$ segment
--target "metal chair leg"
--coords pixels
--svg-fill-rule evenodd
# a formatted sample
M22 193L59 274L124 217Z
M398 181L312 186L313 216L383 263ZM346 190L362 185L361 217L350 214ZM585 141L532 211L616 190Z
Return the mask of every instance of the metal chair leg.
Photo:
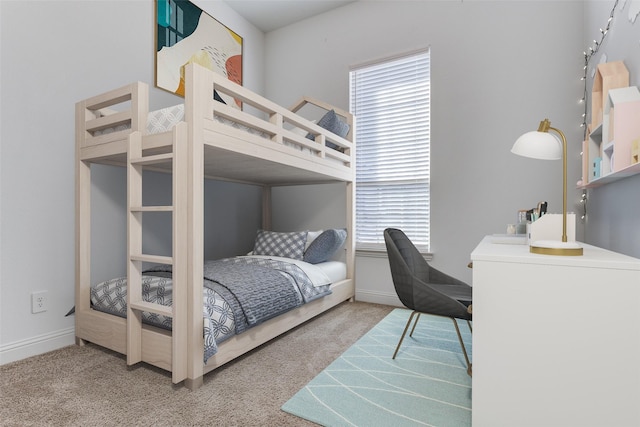
M395 359L396 356L402 343L410 324L415 314L420 314L413 310L409 318L405 327L402 335L394 353L392 359Z
M463 341L461 335L457 322L455 318L451 318L454 324L460 344L466 361L467 367L467 372L471 377L472 373L471 368L471 364Z
M411 338L414 332L416 327L421 314L422 313L418 312L417 313L416 319L411 331L410 336Z
M407 332L412 321L414 316L416 316L415 321L411 330L410 336L412 336L419 319L421 313L413 310L406 324L402 335L391 359L395 359ZM449 318L453 321L456 331L465 359L467 366L467 373L472 377L472 365L469 359L467 351L460 332L458 324L455 318ZM472 332L472 327L471 323L467 319L467 323L471 332Z

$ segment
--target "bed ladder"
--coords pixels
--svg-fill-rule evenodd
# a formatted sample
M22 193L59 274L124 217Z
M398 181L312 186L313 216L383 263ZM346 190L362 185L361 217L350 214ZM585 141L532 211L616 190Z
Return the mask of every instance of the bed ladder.
M129 138L127 166L128 255L127 270L128 289L127 296L127 364L132 365L142 361L145 354L164 358L171 367L173 384L185 379L187 375L187 361L183 351L187 346L187 264L188 260L187 219L187 172L188 158L184 142L187 134L187 124L181 123L173 127L171 151L167 153L148 155L143 155L141 132L133 132ZM172 216L172 256L151 255L142 253L143 214L155 212L170 212ZM142 279L143 263L172 264L173 298L172 307L144 301L142 297ZM172 175L172 204L165 206L143 206L142 197L142 186L143 168L148 167L166 168L170 166ZM143 344L142 311L172 317L171 354L161 354L159 349L149 349L149 354L145 352ZM182 147L177 143L183 141Z

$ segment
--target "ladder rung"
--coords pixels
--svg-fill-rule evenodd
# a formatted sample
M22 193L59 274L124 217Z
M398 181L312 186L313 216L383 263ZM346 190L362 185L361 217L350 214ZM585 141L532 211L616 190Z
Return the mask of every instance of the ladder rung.
M155 263L168 264L173 264L173 259L172 257L153 255L140 254L138 255L131 255L130 257L131 261L138 261Z
M135 302L130 304L131 308L137 310L153 313L170 317L172 317L172 307L144 301Z
M173 153L167 153L165 154L154 155L137 158L133 158L129 161L133 164L142 165L150 165L154 164L167 163L172 161L173 157Z
M172 212L173 210L173 206L138 206L136 207L131 207L130 210L132 212Z

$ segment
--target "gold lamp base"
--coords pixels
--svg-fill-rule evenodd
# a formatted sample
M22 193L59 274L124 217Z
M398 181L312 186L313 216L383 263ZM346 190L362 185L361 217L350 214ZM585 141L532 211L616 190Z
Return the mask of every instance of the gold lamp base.
M574 242L550 241L535 241L530 246L530 252L533 253L546 255L565 256L583 256L583 248L578 243Z

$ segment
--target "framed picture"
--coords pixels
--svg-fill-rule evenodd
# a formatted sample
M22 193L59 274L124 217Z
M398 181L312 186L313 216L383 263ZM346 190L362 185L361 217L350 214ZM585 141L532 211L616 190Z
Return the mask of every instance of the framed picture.
M243 38L189 1L185 0L156 0L156 24L155 82L156 86L180 96L184 96L184 66L189 63L197 63L241 85L243 73ZM241 108L240 103L224 94L219 94L227 104Z

